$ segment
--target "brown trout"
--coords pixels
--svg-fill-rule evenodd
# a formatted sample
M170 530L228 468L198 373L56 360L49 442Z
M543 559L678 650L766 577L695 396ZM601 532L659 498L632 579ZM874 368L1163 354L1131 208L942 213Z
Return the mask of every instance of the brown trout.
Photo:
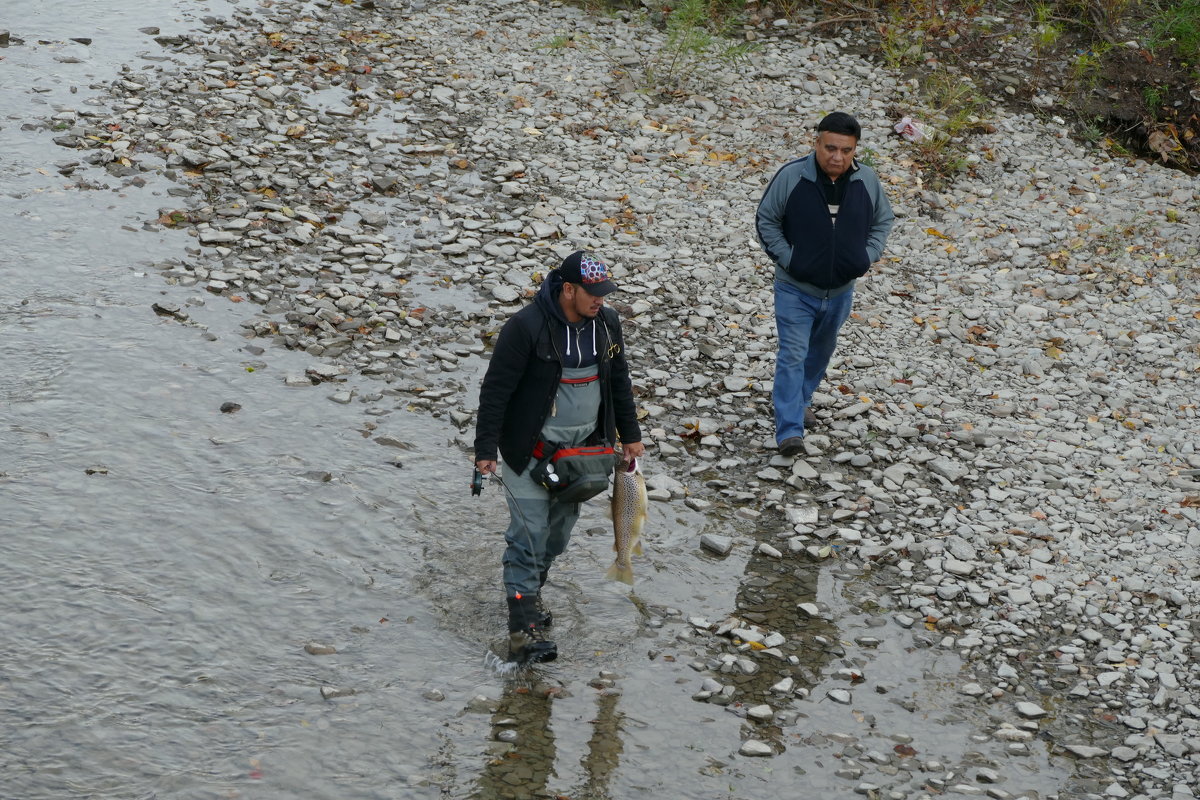
M637 459L631 459L627 464L618 464L615 471L611 506L614 534L615 560L605 577L633 585L632 554L642 555L641 534L646 519L648 503L644 476L640 469Z

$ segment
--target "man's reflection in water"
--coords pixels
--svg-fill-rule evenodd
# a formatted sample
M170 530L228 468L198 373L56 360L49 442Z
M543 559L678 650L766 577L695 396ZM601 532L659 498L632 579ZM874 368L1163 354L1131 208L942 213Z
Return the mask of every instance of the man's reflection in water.
M619 763L620 756L623 751L623 744L621 724L623 716L616 711L620 692L606 689L601 691L597 698L598 711L593 723L593 732L588 744L587 754L581 759L585 777L583 784L570 797L574 800L609 800L608 784Z
M561 690L557 687L535 682L533 686L513 686L507 687L492 718L492 742L489 749L489 759L479 779L477 789L471 796L475 800L487 800L553 797L545 790L552 771L555 754L554 739L550 724L553 699Z
M598 710L585 756L581 759L584 774L577 788L563 795L546 789L549 779L554 774L555 746L550 723L553 700L562 694L562 688L539 683L529 687L508 687L492 717L492 743L488 761L471 796L472 800L514 800L530 798L569 798L573 800L609 800L608 783L616 769L622 752L621 725L623 716L617 710L620 692L612 689L602 689L597 696Z
M736 607L731 615L769 632L778 632L787 639L780 648L785 660L760 652L745 651L743 655L758 666L758 672L746 676L739 671L715 675L718 682L738 688L732 702L753 706L766 703L776 712L771 720L746 724L753 726L753 738L775 741L781 747L782 726L791 723L800 714L791 708L794 694L782 695L771 692L771 688L785 677L792 677L796 689L810 688L833 658L842 654L837 627L829 620L809 617L797 608L798 604L816 602L819 577L824 562L811 561L806 555L785 555L781 558L765 555L756 549L747 562L744 578L736 596ZM786 659L795 655L797 665Z

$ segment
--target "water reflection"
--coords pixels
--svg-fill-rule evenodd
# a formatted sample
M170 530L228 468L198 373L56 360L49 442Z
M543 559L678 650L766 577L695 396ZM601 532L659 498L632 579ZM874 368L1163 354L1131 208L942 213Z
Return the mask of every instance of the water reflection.
M549 797L566 797L572 800L610 800L609 780L616 773L624 747L622 735L623 716L618 710L621 693L611 685L611 679L601 678L591 683L596 689L596 716L591 720L592 732L580 762L582 773L577 786L561 794L548 788L552 778L560 776L554 765L558 756L551 719L555 701L570 696L564 688L539 679L528 685L514 683L506 688L491 718L491 743L483 770L469 797L473 800L501 800Z
M817 603L821 564L804 557L777 556L756 548L746 563L743 579L736 595L733 616L768 633L779 633L786 641L765 649L746 643L734 647L759 668L750 675L737 668L717 677L720 682L736 686L734 710L743 715L750 708L766 704L773 712L769 718L756 719L746 715L742 736L770 743L777 753L784 750L784 730L806 715L793 707L797 697L806 697L810 689L819 682L825 669L834 658L843 655L837 627L827 619L806 614L798 609L799 604ZM777 520L764 519L759 530L778 530ZM786 690L773 688L791 678L791 688Z
M492 745L487 752L489 757L475 791L469 796L475 800L493 800L499 798L523 798L544 796L555 758L554 736L550 724L553 698L561 692L561 688L538 683L531 686L511 686L506 689L491 720Z
M576 800L606 800L609 796L608 782L618 766L623 749L622 726L623 716L617 712L620 692L603 688L597 696L597 715L593 722L593 733L588 742L587 754L581 761L584 770L585 780L579 788L569 795Z

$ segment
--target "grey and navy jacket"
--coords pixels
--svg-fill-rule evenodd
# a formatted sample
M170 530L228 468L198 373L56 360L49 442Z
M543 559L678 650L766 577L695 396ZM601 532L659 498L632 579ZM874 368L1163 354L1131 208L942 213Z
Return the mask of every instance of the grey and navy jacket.
M598 366L601 401L597 416L596 443L615 444L617 432L623 444L641 441L619 317L613 309L604 306L594 319L572 324L567 322L558 303L563 281L557 270L549 272L533 303L519 310L501 329L481 387L474 450L476 460L496 460L498 451L512 468L524 472L554 403L564 367Z
M874 171L868 166L852 162L844 197L839 206L836 223L832 220L814 154L788 162L779 169L766 188L756 213L756 230L760 243L776 267L776 279L790 283L810 294L829 297L847 291L882 255L887 237L894 223L894 213Z

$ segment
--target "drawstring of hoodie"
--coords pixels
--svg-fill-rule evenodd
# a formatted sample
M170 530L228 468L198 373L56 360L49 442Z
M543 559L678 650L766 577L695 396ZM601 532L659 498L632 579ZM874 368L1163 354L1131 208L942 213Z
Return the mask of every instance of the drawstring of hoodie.
M596 357L598 353L597 348L597 331L595 317L591 319L592 338L592 356ZM565 354L568 358L571 354L571 335L573 328L569 325L565 326L566 352ZM577 366L582 366L582 353L580 349L578 340L579 336L578 331L576 331L577 344L576 348Z

